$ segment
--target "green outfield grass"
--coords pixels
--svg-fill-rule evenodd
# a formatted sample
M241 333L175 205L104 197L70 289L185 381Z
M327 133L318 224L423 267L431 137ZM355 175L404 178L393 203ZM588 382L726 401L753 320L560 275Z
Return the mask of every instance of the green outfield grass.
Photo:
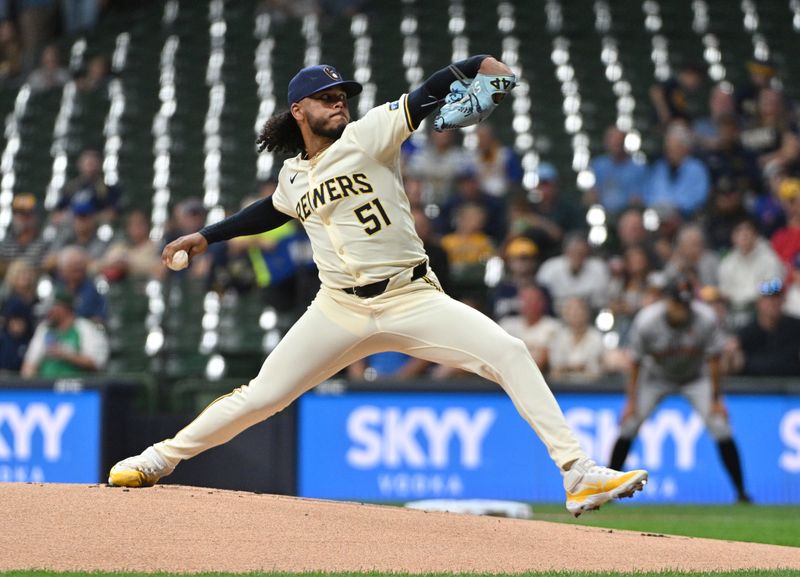
M672 571L653 573L591 573L563 571L550 571L542 573L513 573L514 577L524 577L528 575L532 577L797 577L797 571L750 571L725 571L717 573L679 573ZM364 572L362 573L200 573L180 574L195 577L379 577L479 577L483 575L494 577L502 577L504 574L472 573L425 573L411 576L407 573L388 573ZM176 577L176 573L59 573L51 571L11 571L6 573L0 572L2 577L77 577L85 575L96 577Z
M800 506L767 506L745 505L707 506L605 505L601 511L587 513L576 519L566 513L562 505L533 504L534 519L539 520L647 532L783 545L800 547Z

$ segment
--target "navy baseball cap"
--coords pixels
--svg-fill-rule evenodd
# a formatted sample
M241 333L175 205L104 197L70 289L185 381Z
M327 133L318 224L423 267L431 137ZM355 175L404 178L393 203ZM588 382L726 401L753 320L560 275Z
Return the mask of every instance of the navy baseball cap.
M289 83L288 92L288 102L289 106L317 92L336 86L342 86L348 98L358 95L362 90L362 85L356 81L344 80L335 68L328 65L322 64L304 68L297 73Z

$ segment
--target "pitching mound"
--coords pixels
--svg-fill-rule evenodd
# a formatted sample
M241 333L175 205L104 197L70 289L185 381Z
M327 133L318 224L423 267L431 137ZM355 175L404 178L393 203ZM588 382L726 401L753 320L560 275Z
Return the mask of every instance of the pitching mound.
M0 510L6 522L0 534L0 570L35 568L55 570L216 571L241 572L259 570L302 571L345 571L372 570L402 572L517 572L543 570L713 570L755 568L800 568L800 549L682 537L660 536L540 522L414 511L395 508L176 486L163 486L137 490L115 489L104 486L0 484Z

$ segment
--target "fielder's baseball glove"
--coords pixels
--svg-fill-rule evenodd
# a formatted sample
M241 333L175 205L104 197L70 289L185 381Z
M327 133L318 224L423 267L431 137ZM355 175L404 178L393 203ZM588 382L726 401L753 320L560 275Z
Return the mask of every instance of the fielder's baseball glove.
M506 95L515 85L516 79L514 75L487 75L479 73L474 79L464 78L455 81L450 85L451 92L445 97L445 103L439 111L434 121L434 129L440 132L446 130L467 127L478 123L488 117Z

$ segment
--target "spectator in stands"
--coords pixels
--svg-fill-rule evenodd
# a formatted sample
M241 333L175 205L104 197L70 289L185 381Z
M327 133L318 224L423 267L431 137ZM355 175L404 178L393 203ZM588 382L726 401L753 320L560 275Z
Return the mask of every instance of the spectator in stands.
M652 240L651 235L645 227L644 222L643 211L641 208L631 207L619 214L608 241L603 245L607 255L616 255L621 256L630 247L643 246L647 247L650 252L652 252Z
M33 334L35 323L34 307L37 303L36 288L36 273L32 266L24 260L20 259L11 263L4 283L2 298L0 298L0 371L19 371L26 351Z
M93 274L98 271L102 261L109 247L110 240L101 239L98 235L97 211L94 204L84 198L75 197L70 208L71 218L62 228L62 232L53 244L57 247L62 247L70 245L82 248L87 255L89 271ZM48 255L44 265L45 270L50 271L57 265L58 252L57 248Z
M21 70L22 58L22 50L13 21L5 20L0 23L0 86L8 87L11 81L15 79Z
M779 186L779 198L786 214L786 226L776 231L771 238L771 242L775 251L787 267L791 266L795 258L800 252L800 178L788 178L783 180Z
M78 161L79 175L65 185L60 194L52 220L56 224L61 224L68 214L67 209L69 209L73 202L88 202L95 208L99 222L109 222L114 220L120 208L121 198L121 191L118 185L109 185L105 183L102 167L104 161L99 151L92 149L85 149L80 155Z
M30 308L31 315L33 315L33 308L37 301L36 289L37 277L37 271L29 262L21 258L10 263L6 276L3 282L0 286L0 304L7 302L10 299L18 300Z
M759 295L756 305L756 318L737 333L737 339L727 351L731 358L730 363L733 369L746 375L771 376L800 376L800 319L789 317L782 312L785 290L783 281L776 278L759 284Z
M83 248L76 246L67 246L58 254L58 276L56 286L65 290L73 299L73 309L78 316L100 323L104 322L106 317L106 300L98 291L94 281L88 274L89 257Z
M709 109L710 115L694 122L692 126L699 154L705 154L717 150L721 144L721 132L723 122L732 119L736 124L736 106L732 86L728 83L724 82L714 86L709 97Z
M475 298L480 301L484 300L485 295L477 293L485 293L484 274L486 262L494 253L494 246L490 237L483 232L483 226L486 216L484 209L480 205L469 203L459 206L456 215L456 230L442 238L442 247L446 251L450 268L450 277L453 283L453 290L457 298L468 296Z
M549 347L561 327L561 322L547 314L548 308L547 296L544 290L534 284L522 286L519 290L519 315L507 316L501 319L499 325L511 335L521 339L525 344L542 372L547 372L549 368Z
M605 352L602 335L598 330L591 325L591 313L589 304L581 297L570 297L563 302L562 317L564 324L552 339L549 349L550 373L551 378L557 381L561 380L586 381L596 380L604 374L603 359Z
M697 286L718 285L719 259L715 252L706 248L705 234L701 226L694 223L690 223L683 226L678 234L672 256L665 268L667 275L671 277L682 275L687 276Z
M536 279L538 284L548 289L555 302L555 309L559 314L566 300L573 297L584 298L594 310L606 306L609 281L609 272L607 264L601 259L590 256L590 246L583 232L573 232L565 236L563 254L546 260L538 271Z
M438 132L431 130L429 134L427 143L413 154L408 161L408 173L424 181L424 200L426 204L442 204L447 198L453 187L455 177L469 162L469 158L466 152L456 142L456 131L448 131Z
M784 227L787 221L783 204L781 200L780 188L784 180L790 178L782 167L772 165L763 171L765 190L762 194L752 199L748 199L747 208L757 219L761 233L766 237L771 238L776 231Z
M477 143L475 161L478 171L481 188L488 194L495 197L504 197L512 187L521 185L523 173L520 161L512 148L505 146L498 140L490 123L482 122L476 127Z
M51 44L46 47L42 54L40 66L30 73L28 79L28 83L33 92L43 92L63 87L71 78L68 70L61 65L59 49L57 45Z
M733 114L719 118L718 123L718 133L713 149L707 149L703 159L709 169L712 189L727 189L736 188L750 195L759 194L763 189L761 173L756 156L741 144L738 120Z
M690 155L692 140L690 131L683 124L672 124L667 130L664 142L664 157L653 164L645 189L645 201L648 207L656 207L661 205L674 206L685 216L690 216L700 209L706 201L709 189L709 176L707 168L700 160Z
M17 6L20 34L23 46L23 71L29 72L35 67L35 63L39 60L40 54L45 45L50 41L53 35L54 15L56 7L55 0L18 0Z
M0 376L5 372L19 372L21 368L25 354L33 334L33 318L28 315L25 308L15 301L4 303L0 309Z
M592 159L591 168L596 180L594 188L589 191L584 200L587 205L599 203L613 216L617 215L633 204L642 204L646 173L646 166L633 160L625 149L625 140L626 134L614 125L606 129L604 140L605 154Z
M744 194L741 189L731 186L725 185L712 189L709 206L702 219L705 232L710 248L720 253L731 249L732 233L736 225L744 219L750 218L750 214L746 208Z
M759 92L757 115L750 124L746 126L741 135L741 139L743 146L755 154L762 169L766 169L774 164L787 170L797 166L800 153L800 139L797 134L798 128L792 120L786 108L784 96L781 91L771 88L764 88Z
M615 317L615 326L623 341L628 328L635 314L644 306L648 289L648 277L654 269L650 252L642 245L632 245L625 248L618 271L615 266L611 265L612 277L610 281L608 295L610 308Z
M133 210L126 215L126 238L113 243L100 261L99 268L105 278L111 282L117 281L127 278L137 280L141 280L159 276L163 270L158 246L151 240L149 235L150 229L148 217L142 210Z
M662 126L666 127L676 120L688 122L692 120L691 100L700 90L704 82L705 74L702 68L692 65L685 65L679 69L677 75L666 80L655 84L650 89L649 94L651 102L655 110L658 120Z
M531 191L528 198L531 202L516 203L511 209L511 234L524 234L531 237L537 244L543 254L547 256L556 254L563 241L565 233L585 225L582 213L575 203L560 194L558 172L551 163L541 162L537 168L538 183L535 189Z
M207 216L207 211L201 199L194 197L190 197L181 201L173 207L171 221L164 235L164 243L168 244L181 236L197 231L205 225ZM192 258L192 266L180 271L170 273L170 275L188 275L196 279L205 279L209 277L214 259L219 257L213 250L197 258ZM220 250L224 250L225 246L220 243Z
M791 317L800 319L800 253L794 257L790 271L788 275L785 303L783 309L785 314Z
M423 242L425 252L428 256L429 265L436 275L442 288L446 293L449 292L451 282L449 270L450 266L447 253L442 246L441 242L434 232L433 223L427 216L421 207L412 205L411 213L414 219L415 229L418 235Z
M94 373L103 369L108 359L108 344L104 332L89 320L76 317L72 295L67 291L59 289L55 293L45 320L38 325L26 353L21 373L23 377L30 378L36 377L49 378L77 377Z
M483 210L485 215L482 231L490 237L495 244L499 244L504 239L506 228L506 222L505 205L503 200L492 196L482 190L476 167L471 164L464 164L455 175L455 191L446 200L441 207L441 212L437 220L439 233L446 234L456 230L457 213L464 204L474 204L480 206Z
M678 234L683 224L684 220L677 208L669 205L661 205L654 208L653 212L657 218L657 226L654 233L653 244L653 248L659 268L665 266L671 259Z
M616 231L622 253L628 247L642 244L647 242L648 238L648 233L644 225L643 213L641 209L637 208L629 208L622 213L617 221Z
M710 286L704 286L699 289L697 296L699 300L712 308L717 316L719 326L725 337L726 342L733 338L732 333L734 329L730 311L726 300L718 287Z
M83 92L94 92L106 88L110 77L110 66L108 56L99 54L92 57L87 64L85 72L76 80L77 89Z
M97 22L98 15L101 2L97 0L61 0L61 12L63 20L63 29L66 34L72 35L82 31L88 31L94 28Z
M201 199L196 197L189 197L176 204L172 212L172 220L166 233L164 241L166 244L192 230L198 230L204 226L206 220L207 212L205 207Z
M518 292L521 287L534 284L539 265L539 252L538 247L534 241L524 236L511 237L504 248L504 259L502 277L491 290L489 296L492 317L501 320L507 316L521 315L521 306L519 300Z
M777 69L771 60L756 57L749 60L746 65L749 79L735 89L735 100L738 113L748 124L758 116L758 104L759 94L761 90L772 86L777 74Z
M6 232L6 236L0 243L0 279L4 276L7 268L11 262L19 258L23 259L35 268L40 267L49 249L49 243L44 240L41 235L36 210L36 199L34 195L29 193L21 193L16 195L12 201L12 220L10 228Z
M721 294L730 303L733 326L740 327L749 322L757 300L759 283L770 278L784 278L784 267L779 258L766 240L759 236L757 224L752 218L745 218L733 230L732 239L733 249L722 259L719 269L719 286Z

